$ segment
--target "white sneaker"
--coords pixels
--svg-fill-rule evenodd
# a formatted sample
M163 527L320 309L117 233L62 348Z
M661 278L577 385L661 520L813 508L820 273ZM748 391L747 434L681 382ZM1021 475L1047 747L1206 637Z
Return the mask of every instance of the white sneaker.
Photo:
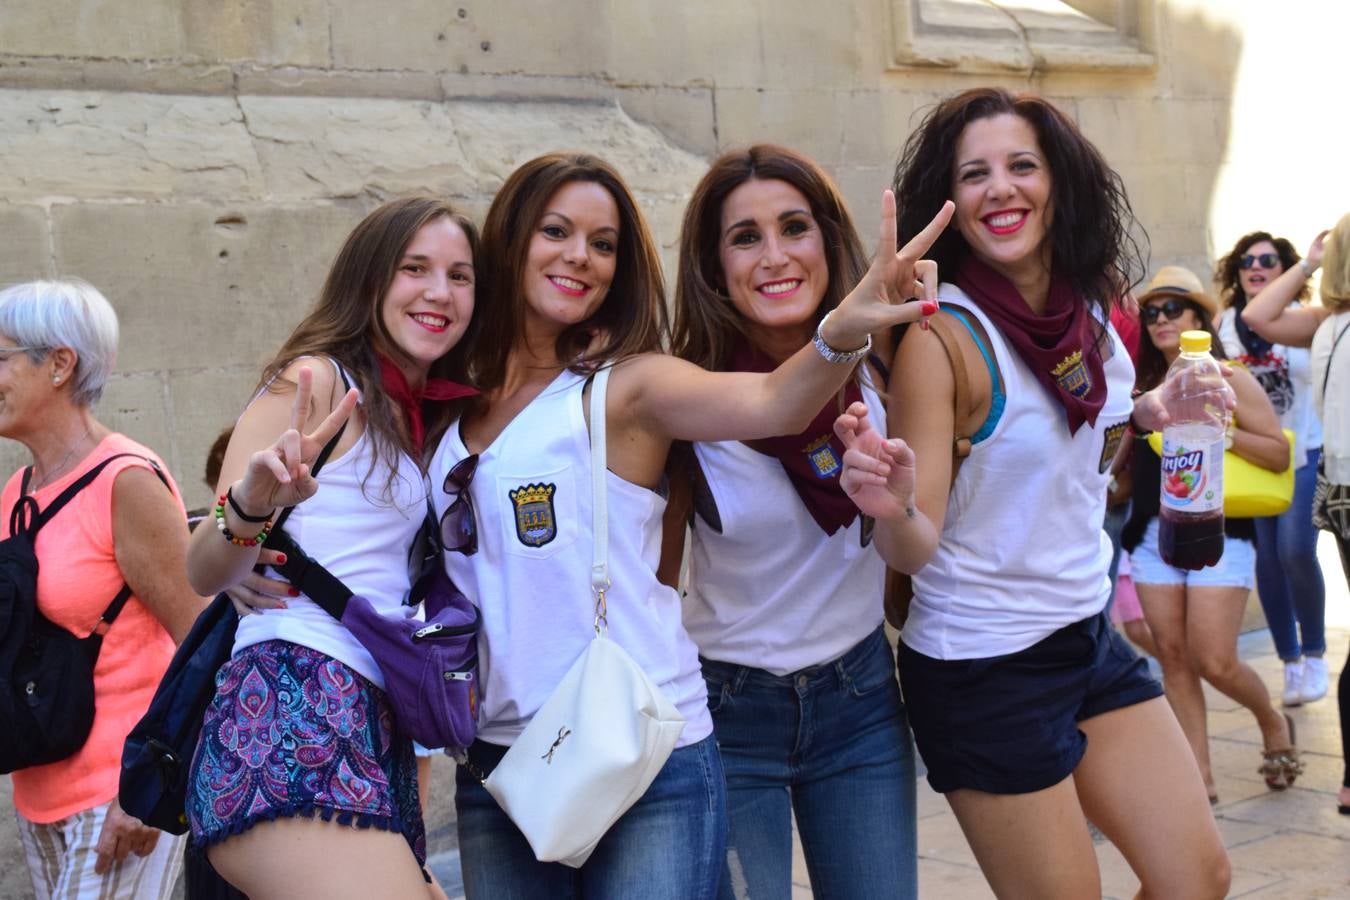
M1302 703L1308 703L1321 699L1326 695L1328 688L1328 672L1327 665L1324 659L1320 657L1305 657L1300 695Z
M1303 691L1304 669L1304 661L1301 659L1295 662L1285 663L1284 670L1284 686L1282 696L1282 705L1286 707L1300 706L1304 699ZM1323 689L1325 693L1325 684Z

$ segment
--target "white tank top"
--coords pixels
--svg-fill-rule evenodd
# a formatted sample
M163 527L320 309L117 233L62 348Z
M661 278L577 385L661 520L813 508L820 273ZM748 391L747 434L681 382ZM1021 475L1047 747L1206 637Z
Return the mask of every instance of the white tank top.
M524 408L480 455L469 489L475 509L477 553L445 553L447 573L481 611L479 667L482 687L478 737L491 743L510 746L592 639L594 610L590 581L593 549L589 438L581 401L586 377L565 371ZM665 499L609 472L609 566L612 588L608 594L609 636L624 648L688 720L678 745L690 745L710 735L712 727L696 650L681 624L677 592L657 581ZM437 518L445 512L451 498L440 489L449 470L468 455L456 422L441 440L430 467Z
M387 467L371 468L373 443L367 431L343 455L324 464L317 477L320 487L316 494L296 507L283 526L300 547L357 594L366 597L379 612L397 614L410 592L409 552L427 513L427 481L413 459L402 452L398 457L398 472L392 483L393 499L386 496ZM384 683L380 669L363 645L341 623L304 595L286 600L289 607L243 617L239 623L233 652L263 641L280 639L314 649L342 662L383 689Z
M1288 375L1288 383L1292 396L1277 395L1271 401L1280 400L1275 410L1280 417L1282 428L1290 429L1295 435L1293 464L1295 469L1305 466L1309 452L1322 446L1322 423L1314 406L1310 350L1277 344L1271 346L1271 359L1261 361L1248 369L1266 389L1271 364L1283 363ZM1221 314L1217 323L1217 329L1225 352L1230 360L1238 360L1246 354L1236 327L1237 309L1230 307ZM1290 304L1290 308L1299 308L1297 301Z
M1108 601L1111 545L1102 528L1110 466L1132 410L1133 365L1114 328L1108 327L1113 353L1104 363L1108 397L1093 426L1085 422L1071 437L1061 403L1052 398L976 304L953 285L943 283L939 293L942 303L960 306L981 322L994 352L1007 395L1006 406L990 436L973 446L952 487L936 555L913 579L915 596L901 637L909 647L929 657L944 659L985 658L1023 650L1064 626L1099 613Z
M721 533L697 515L694 520L684 608L684 624L704 657L783 675L838 658L881 625L885 566L870 544L871 528L864 529L861 515L832 535L825 535L795 491L780 461L736 441L695 443L698 461L720 517ZM862 390L873 428L886 431L885 409L875 391L865 384Z

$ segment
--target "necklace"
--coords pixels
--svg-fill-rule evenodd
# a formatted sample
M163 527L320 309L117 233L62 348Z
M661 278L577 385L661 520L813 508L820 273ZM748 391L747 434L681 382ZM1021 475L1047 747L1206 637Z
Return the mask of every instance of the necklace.
M73 443L60 463L48 473L44 473L40 479L36 479L29 487L29 492L34 492L49 484L62 474L76 452L90 436L92 432L92 426L89 426L78 440Z

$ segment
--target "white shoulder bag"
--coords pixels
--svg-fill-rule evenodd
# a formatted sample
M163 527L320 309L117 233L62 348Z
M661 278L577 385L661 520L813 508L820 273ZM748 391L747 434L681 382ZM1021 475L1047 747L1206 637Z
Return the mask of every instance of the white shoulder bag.
M591 578L595 601L595 636L483 784L525 836L541 862L559 862L575 868L582 867L609 828L646 792L673 750L686 722L682 715L625 650L607 637L606 592L610 585L607 564L608 525L606 487L606 389L610 370L602 367L592 379L590 417L594 546Z

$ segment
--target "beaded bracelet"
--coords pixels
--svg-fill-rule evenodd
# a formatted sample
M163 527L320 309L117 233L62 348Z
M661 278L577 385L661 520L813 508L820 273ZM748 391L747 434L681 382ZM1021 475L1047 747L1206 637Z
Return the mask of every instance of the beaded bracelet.
M260 532L252 538L241 538L233 534L226 525L224 511L228 496L222 494L214 508L214 512L217 528L228 541L236 546L251 547L259 545L267 539L273 524L270 518L265 521Z

